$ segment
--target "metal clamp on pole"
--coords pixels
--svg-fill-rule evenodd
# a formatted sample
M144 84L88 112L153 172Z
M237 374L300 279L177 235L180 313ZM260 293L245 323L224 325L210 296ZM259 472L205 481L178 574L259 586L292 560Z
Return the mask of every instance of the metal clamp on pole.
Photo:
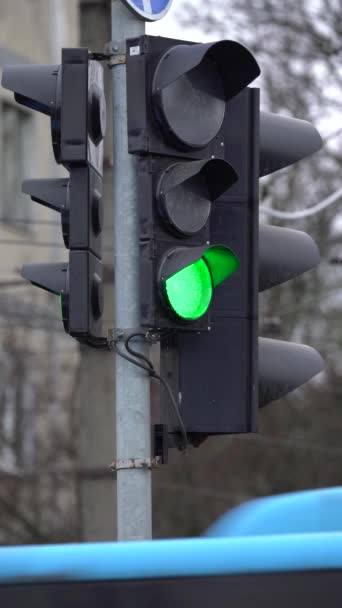
M126 64L126 59L125 46L121 43L113 42L109 42L105 48L109 60L107 65L110 69L116 65L122 65Z
M108 330L107 335L107 345L110 350L113 350L113 346L118 342L124 342L128 338L132 339L135 341L147 341L150 345L161 341L163 335L161 332L148 330L144 331L140 326L136 328L113 328Z
M126 54L118 53L113 53L110 58L108 63L108 67L111 68L116 65L121 64L125 64L126 62Z
M155 468L160 466L161 462L161 457L156 457L154 458L149 458L145 459L139 458L123 459L119 459L110 464L109 468L113 471L133 469L150 469Z

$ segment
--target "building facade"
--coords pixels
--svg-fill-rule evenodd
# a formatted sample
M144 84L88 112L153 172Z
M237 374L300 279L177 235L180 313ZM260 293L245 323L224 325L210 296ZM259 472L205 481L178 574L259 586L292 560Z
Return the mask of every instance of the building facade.
M77 344L63 332L58 298L29 285L19 274L23 263L65 261L66 255L58 214L34 202L21 192L21 181L26 178L45 178L65 175L65 170L55 163L51 143L49 118L17 104L12 93L0 87L0 412L0 544L21 543L57 538L61 540L75 537L77 525L74 520L77 495L74 476L70 472L74 462L73 439L77 398L79 354ZM6 65L16 65L29 63L60 64L61 48L79 45L79 0L2 0L0 8L0 71ZM64 533L55 529L64 520Z

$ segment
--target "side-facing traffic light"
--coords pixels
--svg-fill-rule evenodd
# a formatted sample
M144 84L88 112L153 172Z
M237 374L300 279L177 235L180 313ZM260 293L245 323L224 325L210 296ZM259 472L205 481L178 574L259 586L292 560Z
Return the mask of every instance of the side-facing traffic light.
M5 67L2 76L2 86L14 92L16 101L21 104L33 110L50 116L52 143L56 162L68 167L75 163L90 164L102 175L103 146L99 145L103 141L106 125L106 109L103 85L103 70L101 65L96 61L91 60L88 48L68 48L62 50L62 63L58 65L19 65Z
M62 315L65 331L77 339L90 343L96 343L102 336L103 287L102 283L101 240L103 217L103 180L102 176L103 158L103 140L105 132L106 114L102 66L92 59L88 49L62 49L62 63L58 65L30 66L11 66L4 69L1 85L15 92L15 99L21 104L50 116L53 149L56 161L66 167L69 172L69 178L47 179L29 179L24 181L22 188L33 200L60 213L64 245L70 250L68 262L56 264L25 264L21 274L34 285L61 296Z

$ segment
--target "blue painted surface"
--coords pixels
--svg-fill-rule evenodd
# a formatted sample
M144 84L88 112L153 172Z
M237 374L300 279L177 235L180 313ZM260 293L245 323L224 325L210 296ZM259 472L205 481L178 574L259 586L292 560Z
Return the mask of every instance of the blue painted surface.
M162 12L166 7L169 3L169 0L150 0L151 7L151 13L154 14L158 14ZM144 4L143 0L132 0L132 3L136 6L141 10L147 10L145 9L144 8Z
M231 511L222 517L208 529L207 536L235 536L286 534L329 532L342 532L342 487L326 489L307 491L263 498L251 501Z
M138 14L146 16L147 19L152 19L154 20L160 18L165 15L171 4L173 0L123 0L133 8L137 10Z
M0 583L10 583L48 581L78 581L132 579L234 574L239 573L256 573L331 569L342 568L342 533L337 534L322 534L233 538L209 538L138 542L37 546L0 548Z
M209 529L207 538L117 543L78 544L13 547L0 547L0 598L1 584L10 583L49 581L82 581L140 579L149 578L199 576L337 569L342 569L342 487L324 490L304 492L256 500L236 509L225 516Z

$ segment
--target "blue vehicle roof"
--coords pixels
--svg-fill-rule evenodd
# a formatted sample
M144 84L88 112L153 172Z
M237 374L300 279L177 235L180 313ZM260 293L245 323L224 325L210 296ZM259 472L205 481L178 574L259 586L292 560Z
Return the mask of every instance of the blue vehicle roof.
M0 585L30 582L93 581L213 576L236 574L249 574L342 569L342 488L314 492L308 492L253 501L227 515L208 531L208 537L190 539L104 543L67 544L0 548Z
M208 536L230 536L294 534L330 532L342 532L342 486L324 489L303 491L261 498L250 501L230 511L217 520L207 531Z
M97 543L0 548L0 584L31 582L118 580L177 577L212 576L251 573L269 573L295 571L342 569L342 533L328 533L329 534L284 535L261 537L181 539L180 540L140 541L121 543Z

